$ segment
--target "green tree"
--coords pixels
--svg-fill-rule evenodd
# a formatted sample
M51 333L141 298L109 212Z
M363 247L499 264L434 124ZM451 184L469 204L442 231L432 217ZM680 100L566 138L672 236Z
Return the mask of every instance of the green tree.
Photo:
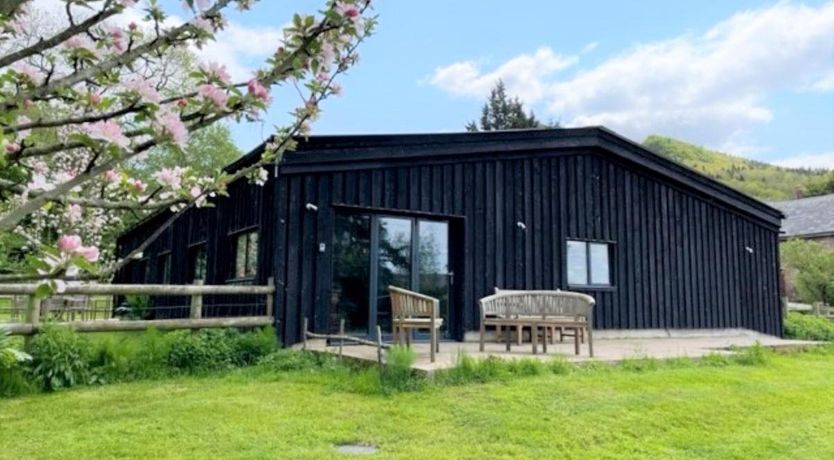
M202 176L210 176L215 173L241 156L241 152L232 140L229 127L224 124L215 124L191 133L187 146L183 149L168 147L160 147L153 150L144 158L131 164L129 169L131 174L151 183L154 181L152 175L163 168L187 165L192 169L193 173Z
M781 244L780 248L783 267L794 279L798 297L802 301L807 303L824 302L830 305L834 305L834 249L828 248L821 243L798 239L794 239Z
M496 85L491 91L488 100L483 106L479 124L472 120L466 126L466 130L470 132L538 128L558 127L558 123L542 123L537 119L532 111L526 112L522 102L516 97L508 97L503 81L499 79Z

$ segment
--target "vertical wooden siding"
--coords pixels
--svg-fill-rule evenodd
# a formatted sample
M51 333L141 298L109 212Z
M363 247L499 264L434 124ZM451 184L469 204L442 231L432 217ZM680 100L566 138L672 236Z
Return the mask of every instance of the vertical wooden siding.
M282 174L276 184L278 196L288 196L277 208L277 233L286 235L286 241L275 248L276 277L284 286L284 295L277 299L278 311L284 311L284 337L291 343L299 338L301 317L307 316L322 330L329 305L333 204L461 216L465 222L462 257L465 263L463 276L455 276L461 292L463 328L468 331L477 327L477 299L490 293L495 286L524 289L567 289L565 266L565 239L576 238L612 241L616 245L611 263L614 288L585 290L597 299L596 328L748 328L772 334L782 334L777 281L777 231L701 196L682 190L637 169L595 154L529 155L440 164L402 164L365 169L330 172ZM317 213L305 209L306 203L316 203ZM326 252L318 252L319 242L326 244Z
M683 190L654 175L596 152L533 154L439 162L377 164L372 168L326 172L281 174L263 188L242 183L230 186L230 197L219 200L215 208L190 211L172 228L170 238L161 239L147 250L150 282L155 282L156 253L172 248L173 283L186 283L187 245L206 240L208 252L208 283L227 283L233 253L230 232L246 228L260 229L259 272L255 282L264 283L273 273L277 284L276 309L284 341L291 344L300 338L301 318L308 317L317 329L325 329L330 299L334 204L457 216L453 227L463 246L451 248L464 265L455 277L462 330L477 328L477 299L490 293L495 286L524 289L568 289L565 271L565 239L574 238L613 241L615 249L611 262L613 289L586 290L598 300L595 327L609 329L642 328L747 328L778 335L782 333L778 286L778 230L712 201L710 197ZM121 238L122 252L137 244L141 236L158 224L156 218ZM138 281L130 270L125 270L119 281ZM307 202L317 205L318 211L307 210Z

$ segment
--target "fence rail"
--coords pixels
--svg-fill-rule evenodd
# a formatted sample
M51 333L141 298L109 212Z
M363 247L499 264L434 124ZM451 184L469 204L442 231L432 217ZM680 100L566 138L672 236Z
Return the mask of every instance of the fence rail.
M80 284L68 285L62 293L46 299L40 299L35 296L37 284L0 284L0 297L12 296L9 305L9 319L13 321L22 319L23 321L4 323L0 318L0 324L14 335L30 336L38 332L49 318L43 318L45 314L56 313L43 303L58 299L84 298L82 305L96 305L89 300L94 297L111 296L109 315L104 319L97 319L100 307L95 306L90 310L78 306L59 311L63 314L50 319L59 319L50 323L66 325L80 332L127 331L143 330L152 327L162 330L265 326L273 323L273 296L275 288L271 277L267 285L250 286L236 285L215 285L103 284ZM115 317L112 297L132 294L154 296L177 296L190 297L189 305L181 307L189 310L186 318L125 320ZM264 315L204 317L204 297L214 295L249 295L264 296ZM20 305L18 297L25 297L25 305ZM74 321L76 312L82 320ZM63 312L67 312L68 321L64 320ZM90 311L96 314L90 319Z

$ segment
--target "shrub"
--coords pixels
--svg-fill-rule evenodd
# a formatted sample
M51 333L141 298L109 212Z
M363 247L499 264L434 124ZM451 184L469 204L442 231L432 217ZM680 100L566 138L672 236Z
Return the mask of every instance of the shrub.
M49 325L33 337L31 344L31 373L34 379L43 390L50 391L87 383L90 377L89 370L89 343L70 328Z
M248 333L238 334L233 343L235 364L240 365L250 365L258 362L258 360L276 350L277 346L277 340L274 328L270 326Z
M179 331L172 333L172 339L168 356L168 364L173 370L189 373L200 373L230 368L234 363L234 343L236 331L210 330L193 333L188 331Z
M834 322L825 318L813 315L807 315L795 312L791 312L786 315L784 325L785 335L790 338L807 340L828 341L834 341Z

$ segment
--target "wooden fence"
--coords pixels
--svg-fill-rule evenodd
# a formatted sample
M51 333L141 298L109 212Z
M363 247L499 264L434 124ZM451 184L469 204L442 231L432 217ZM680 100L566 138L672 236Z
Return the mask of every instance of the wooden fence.
M65 291L53 297L59 298L84 297L88 298L110 296L111 313L109 318L97 319L98 312L91 320L88 315L79 313L80 320L49 321L50 323L65 324L80 332L126 331L147 329L153 327L161 330L267 326L273 324L273 295L275 290L272 279L265 286L238 285L192 285L86 284L68 285ZM112 316L112 297L132 294L155 296L181 296L190 297L190 313L188 318L139 320L121 320ZM0 284L0 296L26 297L24 312L12 304L9 317L14 322L4 323L0 319L0 324L14 335L29 336L38 332L43 326L44 299L35 298L36 284ZM265 295L265 314L256 316L203 317L203 297L211 295Z

